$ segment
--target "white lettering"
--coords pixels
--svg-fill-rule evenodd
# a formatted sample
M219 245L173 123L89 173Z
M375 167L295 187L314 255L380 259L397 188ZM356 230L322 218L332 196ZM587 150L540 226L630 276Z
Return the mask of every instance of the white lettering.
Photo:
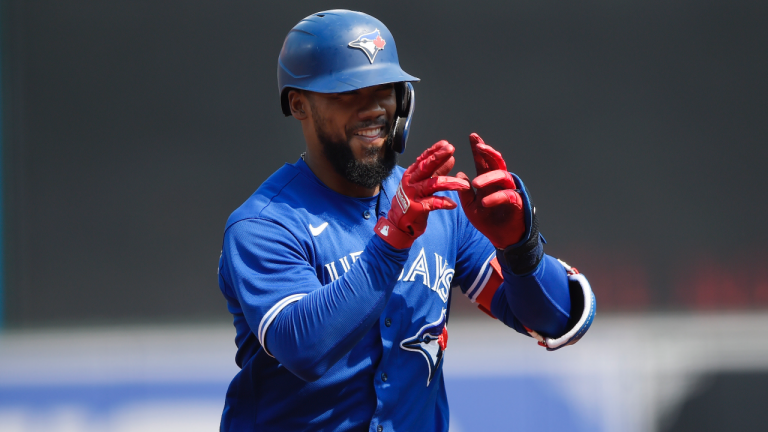
M432 290L437 292L441 299L445 302L447 302L450 289L450 285L454 273L453 269L448 268L448 263L442 257L435 253L436 259L436 279Z
M345 273L349 271L350 267L346 256L345 256L338 260L340 261L345 272Z
M427 261L425 255L424 249L422 248L417 258L412 265L406 277L405 276L405 281L415 281L416 275L421 275L425 286L430 287L430 281Z
M334 281L339 278L339 276L335 267L335 262L331 262L330 264L326 264L325 266L328 270L331 280L332 281Z
M352 258L353 263L356 262L359 257L363 252L364 251L361 251L357 252L349 253Z

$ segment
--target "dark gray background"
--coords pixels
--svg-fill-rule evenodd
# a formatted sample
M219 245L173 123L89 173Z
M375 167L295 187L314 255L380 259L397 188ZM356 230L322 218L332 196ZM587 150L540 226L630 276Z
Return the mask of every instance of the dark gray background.
M768 423L768 412L766 412L764 402L768 396L768 375L764 372L731 372L707 373L701 380L696 391L684 400L679 409L672 413L668 419L663 419L659 429L662 432L685 432L734 431L755 432L762 431Z
M400 164L408 165L422 150L441 138L457 145L458 169L473 172L466 135L476 131L504 154L511 169L521 175L533 194L547 241L547 251L579 267L593 283L601 310L764 307L768 305L766 182L763 177L768 156L768 3L761 1L523 1L403 3L376 2L136 1L71 0L66 2L16 0L3 3L4 180L6 257L5 314L9 326L209 319L229 319L215 276L222 232L227 216L283 163L296 161L304 146L297 121L281 115L276 86L276 59L287 31L306 14L335 7L363 10L384 21L395 36L403 69L423 79L417 86L418 103L409 147Z

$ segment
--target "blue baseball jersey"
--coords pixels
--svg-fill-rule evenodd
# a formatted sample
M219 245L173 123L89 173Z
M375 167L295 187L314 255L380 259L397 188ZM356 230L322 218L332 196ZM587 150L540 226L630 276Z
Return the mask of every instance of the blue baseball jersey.
M397 167L382 186L380 194L369 198L351 198L327 188L301 159L276 171L227 221L219 270L219 284L234 318L237 348L236 361L241 368L228 390L220 429L228 431L357 430L383 431L448 430L448 407L441 365L447 350L449 306L454 286L473 301L492 296L495 304L506 305L503 288L486 286L493 270L490 262L497 255L494 246L470 224L461 209L430 212L427 229L408 250L395 249L373 233L378 217L386 216L404 169ZM496 315L508 325L524 333L524 327L501 305ZM552 296L568 296L567 275L562 265L550 278L561 278L567 288ZM459 203L455 192L446 193Z

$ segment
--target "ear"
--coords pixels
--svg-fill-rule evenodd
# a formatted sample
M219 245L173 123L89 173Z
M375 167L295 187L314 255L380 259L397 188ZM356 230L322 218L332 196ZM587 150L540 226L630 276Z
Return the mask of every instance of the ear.
M304 120L308 118L308 112L309 104L305 94L299 90L290 90L288 94L288 103L291 113L293 117L299 120Z

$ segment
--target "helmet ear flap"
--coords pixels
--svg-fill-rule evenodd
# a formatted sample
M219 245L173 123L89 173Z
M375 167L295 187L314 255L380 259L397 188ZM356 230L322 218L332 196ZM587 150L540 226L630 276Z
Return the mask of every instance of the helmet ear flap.
M406 82L399 82L394 84L395 89L397 105L395 115L397 117L403 117L407 116L409 106L410 96L407 91Z
M411 82L399 82L395 84L396 100L397 104L390 134L391 137L390 142L394 151L401 153L405 151L410 125L415 105L415 92Z

